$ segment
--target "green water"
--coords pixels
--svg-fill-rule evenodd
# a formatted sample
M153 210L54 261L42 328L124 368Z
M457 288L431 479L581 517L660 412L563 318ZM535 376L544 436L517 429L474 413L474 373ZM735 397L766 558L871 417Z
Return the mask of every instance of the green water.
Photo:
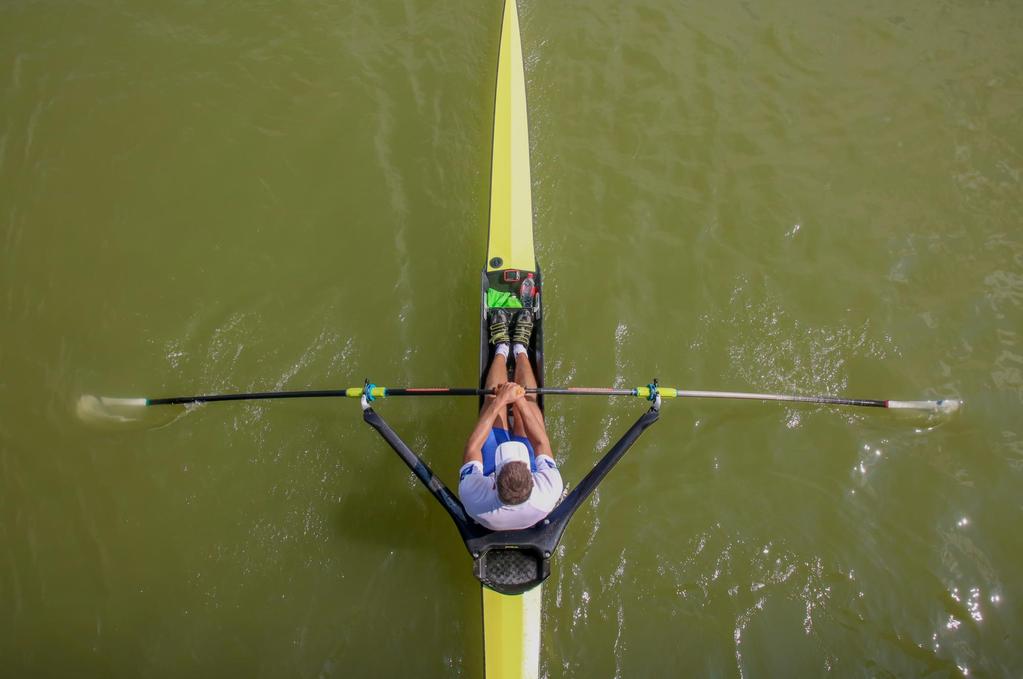
M1018 676L1023 670L1023 503L1023 125L1023 10L1015 3L615 2L522 0L538 253L546 274L548 382L564 386L644 385L653 377L682 388L832 393L872 399L965 398L965 409L947 422L845 409L728 402L673 402L570 525L544 593L542 673L547 676ZM492 103L501 3L476 1L256 3L9 2L0 7L0 670L4 676L163 677L479 676L482 670L479 590L453 526L346 400L208 405L158 429L86 427L73 408L82 393L124 396L359 385L468 385L475 381L478 270L484 261ZM572 484L645 406L599 399L550 400L549 426L565 477ZM378 408L451 484L474 413L473 402L405 399Z

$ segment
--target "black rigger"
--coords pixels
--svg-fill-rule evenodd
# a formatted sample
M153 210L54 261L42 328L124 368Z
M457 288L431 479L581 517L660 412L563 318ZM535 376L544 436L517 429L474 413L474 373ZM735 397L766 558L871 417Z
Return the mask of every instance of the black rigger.
M646 429L659 419L659 411L653 407L643 413L622 437L572 490L545 520L530 528L510 531L492 531L471 520L458 499L432 471L428 465L402 441L378 413L371 408L363 410L364 420L376 430L423 483L452 519L473 560L473 574L485 585L502 594L518 594L529 590L541 583L550 575L550 560L572 516Z

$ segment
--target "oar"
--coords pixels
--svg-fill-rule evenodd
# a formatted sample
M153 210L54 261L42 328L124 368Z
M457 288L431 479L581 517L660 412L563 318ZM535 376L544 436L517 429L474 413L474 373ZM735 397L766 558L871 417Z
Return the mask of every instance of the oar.
M757 393L685 390L660 386L655 383L645 387L621 388L547 387L525 389L528 394L555 395L631 396L653 400L651 394L665 398L703 398L772 401L867 407L952 413L960 407L961 401L954 399L904 401L894 400L853 399L829 396L810 396ZM229 401L328 397L360 398L365 394L369 400L388 397L417 396L466 396L477 397L492 394L494 389L439 387L435 388L383 387L368 383L363 387L352 387L344 389L237 393L151 398L127 398L95 397L100 404L123 408Z
M925 400L904 401L894 400L856 399L828 396L809 396L778 394L713 391L683 390L661 387L656 387L657 393L663 398L704 398L750 400L807 403L867 407L952 413L959 409L962 401L955 399ZM637 388L637 396L650 397L650 387Z

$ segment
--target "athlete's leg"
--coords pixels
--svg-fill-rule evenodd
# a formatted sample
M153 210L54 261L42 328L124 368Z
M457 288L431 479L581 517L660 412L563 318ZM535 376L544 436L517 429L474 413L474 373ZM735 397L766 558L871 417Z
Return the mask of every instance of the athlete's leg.
M497 352L492 360L485 383L485 388L489 389L493 389L508 381L507 357ZM504 409L498 414L495 426L507 430L508 428L508 418L506 409ZM490 395L486 397L488 401L497 397Z
M525 398L512 404L515 424L514 435L528 438L523 424L524 420L519 413L520 409L528 408L534 411L543 422L543 415L537 404L537 398L535 394L528 394ZM514 375L516 383L526 388L536 388L537 384L534 372L527 354L521 353L516 357ZM536 447L536 442L530 439L531 443Z
M521 386L527 388L537 388L537 383L531 362L528 358L528 354L524 353L520 353L515 360L515 368L514 372L515 382ZM534 403L538 402L536 394L527 394L525 399Z

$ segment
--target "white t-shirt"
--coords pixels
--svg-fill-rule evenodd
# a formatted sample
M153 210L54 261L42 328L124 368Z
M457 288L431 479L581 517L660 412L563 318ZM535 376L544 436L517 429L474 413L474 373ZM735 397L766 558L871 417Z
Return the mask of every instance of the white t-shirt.
M495 531L527 528L542 520L554 509L563 491L563 481L554 461L549 455L539 455L535 458L538 471L533 472L533 488L528 500L518 505L504 505L499 498L496 486L496 474L484 475L482 463L475 461L466 463L460 470L459 497L468 514L481 525Z

